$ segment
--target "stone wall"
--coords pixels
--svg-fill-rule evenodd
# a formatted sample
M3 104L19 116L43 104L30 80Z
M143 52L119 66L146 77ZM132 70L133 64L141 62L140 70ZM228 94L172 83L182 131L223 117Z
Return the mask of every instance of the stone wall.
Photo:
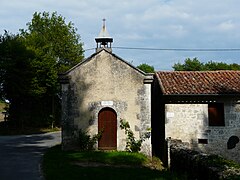
M224 99L220 101L224 103L225 126L208 126L208 104L169 104L165 105L166 114L165 121L166 134L166 138L170 137L174 139L180 139L185 142L189 143L191 148L200 151L213 154L218 154L230 159L240 162L240 145L239 141L240 137L240 105L233 100Z
M179 172L182 174L186 174L186 179L202 179L206 180L219 179L239 179L240 177L240 163L239 165L233 162L229 161L227 161L221 157L220 156L207 154L195 151L191 149L190 148L188 143L182 143L181 141L177 140L171 140L169 144L170 144L170 159L171 164L170 166L171 170Z
M62 93L63 97L62 100L63 108L62 110L63 114L62 118L63 128L63 146L66 147L71 143L74 132L78 129L85 131L92 135L98 133L98 114L100 110L106 107L112 108L117 113L117 150L124 150L126 141L125 142L126 137L124 131L120 129L120 119L126 119L129 123L134 132L135 136L139 137L146 129L151 127L151 84L145 83L147 78L151 80L152 76L147 76L140 71L134 68L129 64L110 53L105 50L102 50L73 69L66 75L69 79L68 83L62 84ZM145 142L143 149L145 153L151 153L151 140Z

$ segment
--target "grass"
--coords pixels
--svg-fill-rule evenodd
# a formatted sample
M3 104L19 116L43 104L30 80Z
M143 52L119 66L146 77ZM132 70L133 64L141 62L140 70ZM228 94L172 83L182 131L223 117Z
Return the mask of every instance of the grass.
M138 153L119 152L115 151L111 152L93 151L89 152L69 151L61 151L61 146L56 146L49 149L45 154L43 158L43 169L44 175L46 180L63 180L86 179L99 179L97 180L106 179L117 179L149 179L147 180L156 179L184 179L166 170L158 170L162 168L159 168L156 169L156 162L154 166L150 165L152 161L142 154ZM158 164L158 167L162 165Z
M85 152L77 152L69 154L68 156L70 160L75 160L83 162L96 162L110 164L116 165L117 164L121 164L136 165L143 164L148 161L147 157L143 156L142 154L136 153L120 152L115 151L111 152L95 151L97 152L91 151L87 152L87 151Z

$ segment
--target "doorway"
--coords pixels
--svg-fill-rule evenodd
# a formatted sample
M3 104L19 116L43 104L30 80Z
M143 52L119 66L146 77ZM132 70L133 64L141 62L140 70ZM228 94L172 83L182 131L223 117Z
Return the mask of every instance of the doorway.
M102 130L102 137L99 139L98 144L98 148L102 150L116 150L117 148L117 115L115 111L113 109L109 108L104 108L99 112L98 117L98 132L101 132Z

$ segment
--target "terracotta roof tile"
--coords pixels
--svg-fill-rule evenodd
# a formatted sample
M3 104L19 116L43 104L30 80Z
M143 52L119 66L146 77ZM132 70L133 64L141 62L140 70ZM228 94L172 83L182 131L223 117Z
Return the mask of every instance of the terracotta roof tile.
M164 95L190 95L211 94L240 94L240 71L175 71L167 72L161 71L156 73L161 87Z

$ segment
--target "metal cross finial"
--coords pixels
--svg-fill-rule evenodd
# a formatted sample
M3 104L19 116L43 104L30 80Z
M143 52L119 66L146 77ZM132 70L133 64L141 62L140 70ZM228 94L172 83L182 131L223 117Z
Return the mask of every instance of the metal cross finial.
M103 18L103 27L105 27L105 24L106 20L107 19Z

